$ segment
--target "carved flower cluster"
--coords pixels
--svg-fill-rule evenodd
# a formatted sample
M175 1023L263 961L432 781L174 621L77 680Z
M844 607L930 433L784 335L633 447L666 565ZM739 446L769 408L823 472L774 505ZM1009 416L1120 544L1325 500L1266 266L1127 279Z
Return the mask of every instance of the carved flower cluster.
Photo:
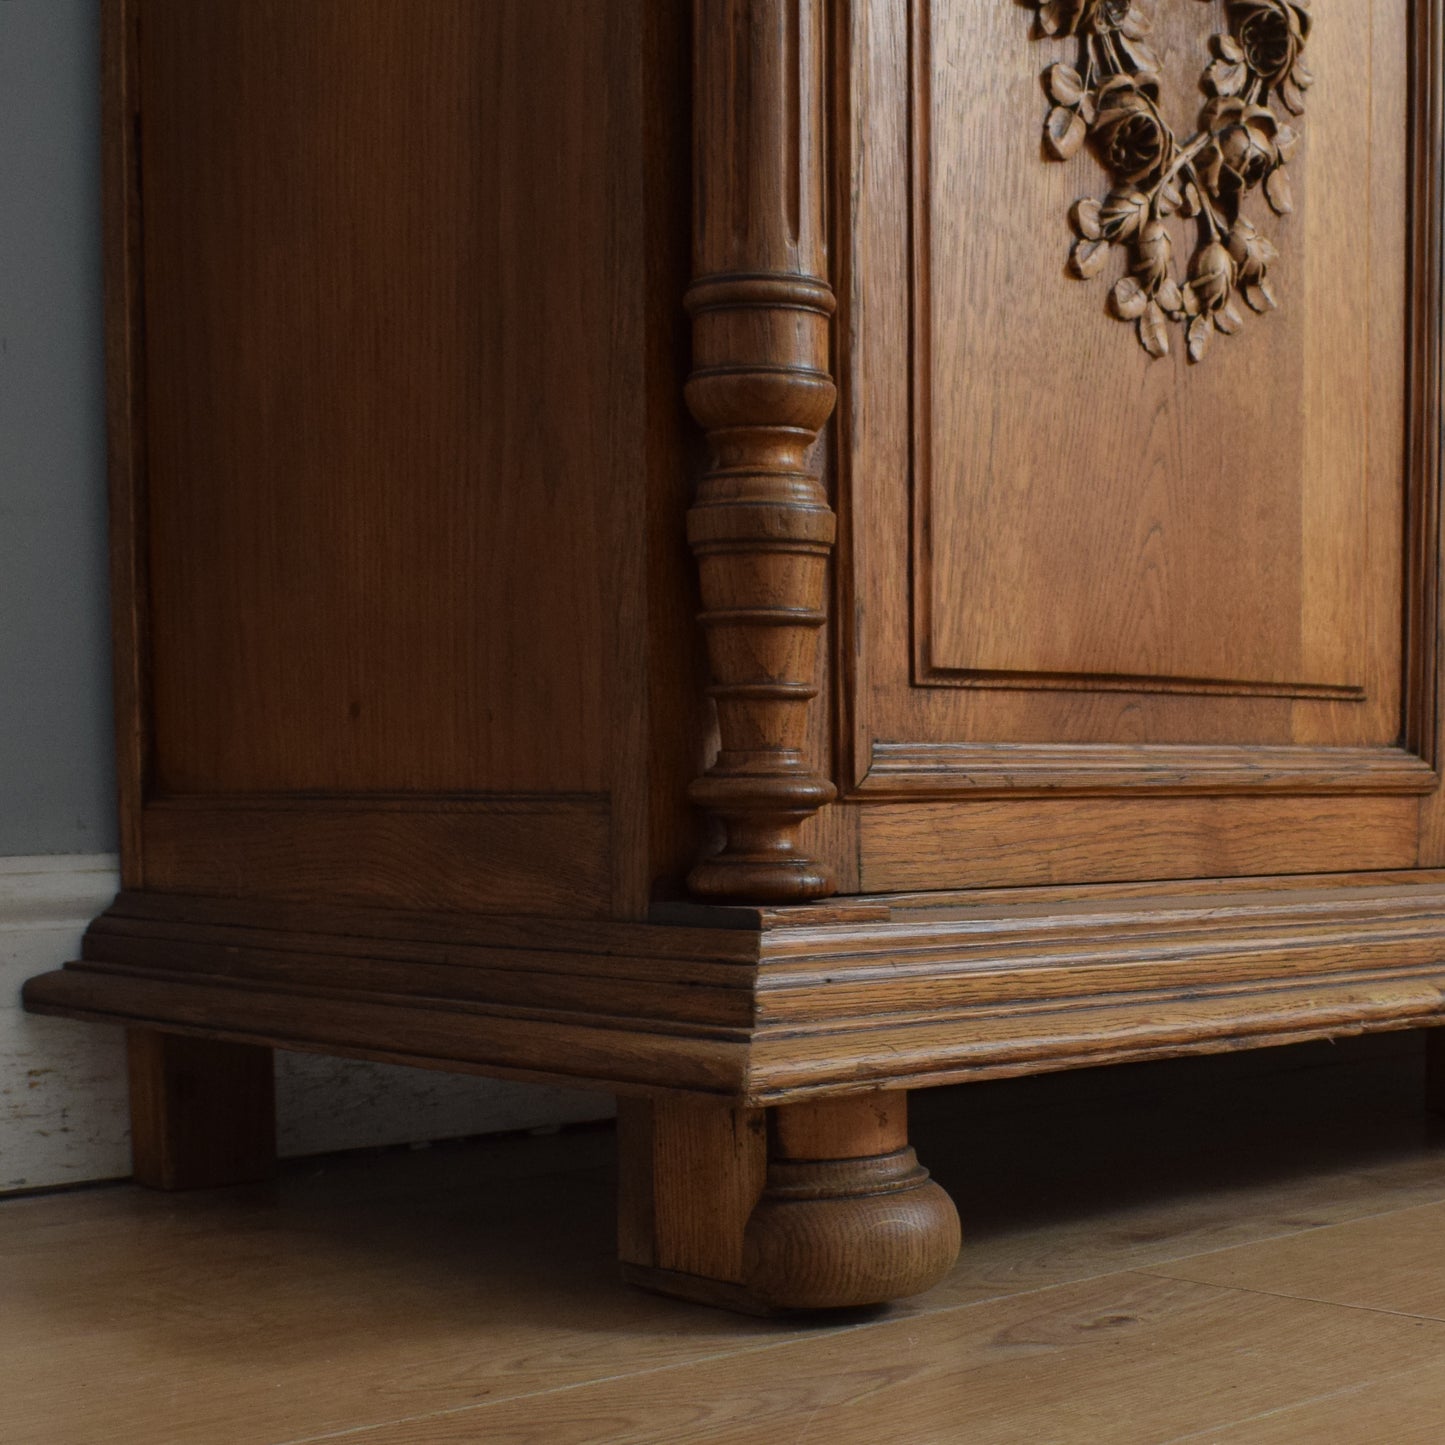
M1268 275L1278 251L1241 212L1247 194L1260 189L1274 212L1283 215L1294 209L1287 167L1300 138L1273 108L1275 100L1290 117L1303 114L1305 93L1314 81L1303 60L1312 22L1307 0L1227 0L1230 29L1211 38L1213 58L1201 81L1209 98L1196 135L1181 143L1160 114L1159 61L1146 42L1153 25L1140 0L1033 0L1044 35L1079 38L1079 65L1051 65L1043 78L1052 103L1045 125L1045 145L1054 159L1068 160L1090 142L1113 182L1106 198L1076 203L1070 216L1077 235L1070 266L1083 279L1103 271L1112 245L1127 249L1130 271L1113 289L1111 304L1117 317L1136 324L1143 349L1156 358L1170 354L1169 320L1185 324L1190 359L1202 361L1214 333L1233 334L1245 324L1236 297L1261 314L1278 305ZM1174 236L1166 221L1176 215L1196 222L1196 242L1183 282L1175 277Z

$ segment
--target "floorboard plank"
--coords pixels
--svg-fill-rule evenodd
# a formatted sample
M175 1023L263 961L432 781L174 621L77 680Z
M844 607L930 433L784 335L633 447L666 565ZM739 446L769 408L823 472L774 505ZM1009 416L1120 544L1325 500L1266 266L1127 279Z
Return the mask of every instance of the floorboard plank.
M875 1445L879 1442L1048 1442L1052 1445L1166 1442L1186 1431L1224 1427L1411 1364L1430 1365L1445 1379L1445 1325L1125 1273L1089 1282L791 1344L742 1358L724 1359L367 1431L356 1445L459 1445L482 1440L510 1445L656 1445L680 1440L703 1445L747 1445L787 1438L792 1444Z
M1318 1229L1269 1243L1248 1245L1173 1261L1150 1271L1161 1276L1253 1290L1284 1296L1445 1321L1445 1205L1435 1203Z

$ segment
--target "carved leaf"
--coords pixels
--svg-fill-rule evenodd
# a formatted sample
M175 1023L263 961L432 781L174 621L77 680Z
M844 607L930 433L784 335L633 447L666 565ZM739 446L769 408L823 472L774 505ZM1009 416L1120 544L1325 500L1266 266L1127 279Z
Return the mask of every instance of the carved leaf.
M1064 63L1057 63L1050 66L1045 73L1045 85L1050 96L1059 106L1070 107L1077 106L1085 92L1084 81L1076 69Z
M1214 315L1215 326L1223 333L1231 336L1236 334L1243 328L1244 320L1235 302L1231 299L1218 311Z
M1070 160L1081 149L1087 134L1087 126L1075 110L1057 105L1050 113L1046 122L1046 143L1051 154L1058 160Z
M1211 63L1205 75L1205 85L1215 96L1226 97L1237 96L1244 90L1249 79L1249 68L1241 61L1221 59Z
M1103 232L1100 201L1090 198L1085 198L1076 202L1070 213L1070 220L1075 230L1080 237L1090 240L1100 240L1103 236Z
M1084 237L1076 242L1071 257L1072 268L1081 279L1088 279L1098 275L1106 263L1110 244L1104 240Z
M1157 302L1150 301L1139 319L1138 326L1140 343L1152 358L1161 359L1168 356L1170 352L1170 343L1166 319L1162 310Z
M1204 359L1208 351L1214 329L1210 318L1206 316L1196 316L1189 324L1187 333L1189 356L1193 362L1198 363Z
M1301 115L1305 108L1305 103L1303 93L1292 78L1287 77L1277 89L1284 106L1294 115Z
M1124 38L1121 42L1122 47L1133 63L1136 71L1147 72L1157 75L1162 68L1160 59L1151 47L1141 41Z
M1133 276L1126 276L1117 283L1110 295L1114 312L1121 320L1130 321L1137 320L1143 316L1150 302L1147 292Z
M1246 286L1244 293L1247 304L1255 311L1261 314L1277 308L1277 300L1267 278Z
M1172 277L1168 277L1161 284L1156 294L1160 306L1172 320L1182 320L1186 314L1183 294L1179 285Z
M1149 198L1141 192L1131 189L1123 189L1110 192L1101 209L1101 218L1105 234L1113 241L1126 241L1135 237L1148 219L1150 212Z
M1294 208L1292 186L1287 173L1283 167L1276 167L1269 175L1265 183L1265 193L1271 207L1279 214L1284 215L1292 213Z

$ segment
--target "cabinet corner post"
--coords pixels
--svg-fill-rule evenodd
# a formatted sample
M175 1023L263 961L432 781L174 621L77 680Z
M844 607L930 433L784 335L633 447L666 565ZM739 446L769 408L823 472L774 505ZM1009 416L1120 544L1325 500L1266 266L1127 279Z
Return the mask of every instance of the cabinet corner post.
M686 389L687 405L708 436L708 459L688 519L688 539L697 560L721 751L689 795L722 825L723 846L695 866L688 883L697 896L758 902L793 902L829 895L834 882L798 841L801 825L836 793L806 754L808 710L816 695L820 636L827 619L828 568L837 528L813 450L835 404L829 345L835 301L828 279L825 204L825 0L696 0L694 54L694 265L687 303L693 322L693 371Z

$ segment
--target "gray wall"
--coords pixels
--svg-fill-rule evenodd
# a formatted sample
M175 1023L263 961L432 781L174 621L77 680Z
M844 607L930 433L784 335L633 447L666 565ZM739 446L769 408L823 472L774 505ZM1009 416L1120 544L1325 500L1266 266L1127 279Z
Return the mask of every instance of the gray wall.
M0 0L0 855L107 852L114 847L106 580L98 124L98 0Z

